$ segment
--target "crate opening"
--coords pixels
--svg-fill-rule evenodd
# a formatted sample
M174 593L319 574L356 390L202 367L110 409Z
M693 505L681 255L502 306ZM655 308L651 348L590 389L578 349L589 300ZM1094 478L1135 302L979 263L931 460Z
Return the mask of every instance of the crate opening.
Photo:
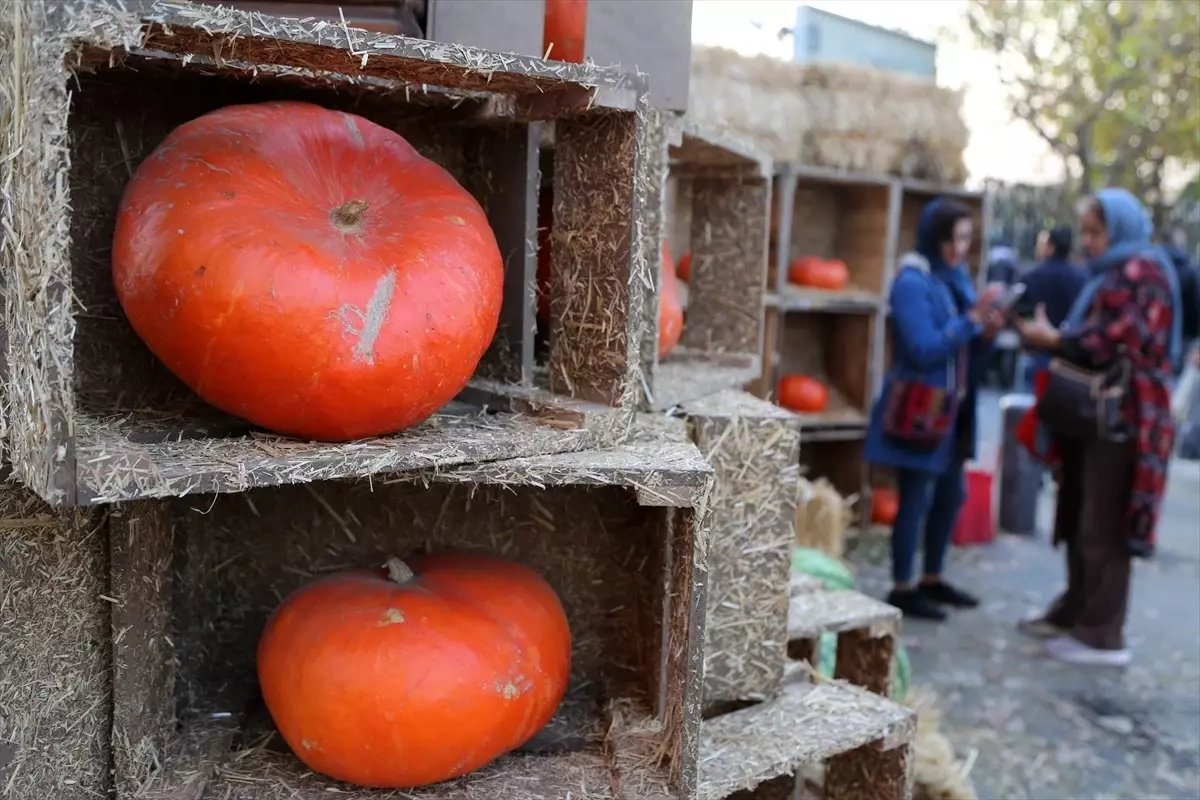
M485 98L464 93L326 75L261 73L255 76L170 56L126 56L109 64L88 50L87 67L73 79L68 127L72 146L70 251L72 292L78 300L73 360L75 453L66 467L76 475L53 479L67 488L68 505L239 488L320 478L576 450L604 431L616 408L518 386L524 319L532 299L525 295L527 221L517 212L534 189L522 158L530 158L531 124L476 121ZM116 214L125 187L137 167L173 128L220 107L273 100L298 100L357 114L403 135L423 155L443 167L479 200L488 215L506 264L505 294L497 333L467 389L423 423L382 439L328 445L272 436L205 403L164 366L134 332L117 300L110 263ZM239 477L198 477L200 466L241 465ZM300 475L295 459L307 459L332 470L322 475Z
M563 603L572 632L572 660L568 693L551 723L520 750L456 781L411 793L415 797L444 797L449 790L484 785L497 787L496 798L527 789L520 797L564 797L551 791L592 776L607 776L614 759L634 771L628 779L666 782L669 765L651 764L656 747L669 750L673 713L664 711L674 691L664 676L669 636L667 629L670 510L640 507L628 489L567 487L514 493L505 487L395 484L371 487L362 482L262 489L245 495L173 501L162 523L174 527L172 608L169 639L177 667L175 699L185 738L191 729L227 728L224 750L242 750L237 766L209 786L213 797L221 797L220 784L240 773L277 782L281 798L289 791L337 791L335 782L313 775L290 753L276 731L258 691L255 663L257 642L267 618L287 594L326 573L379 566L388 555L457 548L494 553L535 570L553 586ZM179 775L197 765L182 763L167 771ZM545 783L521 786L520 777ZM519 780L499 783L512 773Z
M865 426L870 406L868 356L871 350L873 319L871 315L852 313L791 312L782 315L781 324L778 377L789 374L807 375L822 381L829 393L828 407L822 412L800 414L803 429L836 428L856 429Z
M779 214L790 205L777 198L773 205L771 274L780 293L779 302L785 306L792 304L835 302L877 303L884 291L891 196L890 186L885 183L860 183L826 180L799 175L793 182L786 179L776 181L776 192L786 192L794 185L790 218L786 221L790 231L788 251L783 253L779 243L784 226ZM834 291L790 282L789 265L804 257L844 262L849 275L849 284L843 289Z
M863 505L862 495L865 470L863 459L865 443L862 439L845 440L808 441L802 442L799 455L801 475L811 483L821 478L826 478L844 499L859 497L852 507L857 517Z

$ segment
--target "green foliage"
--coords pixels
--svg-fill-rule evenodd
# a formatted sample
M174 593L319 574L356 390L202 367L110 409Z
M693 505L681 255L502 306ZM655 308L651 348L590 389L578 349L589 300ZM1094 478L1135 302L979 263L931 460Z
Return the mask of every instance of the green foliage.
M1091 191L1103 185L1121 185L1141 195L1153 205L1160 205L1164 171L1168 168L1192 168L1200 162L1200 0L969 0L968 23L975 44L997 55L1002 81L1008 86L1012 112L1029 123L1069 165L1081 191Z

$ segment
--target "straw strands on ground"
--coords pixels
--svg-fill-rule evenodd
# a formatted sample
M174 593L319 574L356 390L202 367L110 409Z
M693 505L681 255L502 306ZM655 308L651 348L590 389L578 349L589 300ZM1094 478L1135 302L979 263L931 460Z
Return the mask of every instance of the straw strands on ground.
M766 56L746 57L724 48L693 48L689 119L746 139L778 161L803 163L874 174L891 174L949 183L959 183L966 177L963 155L970 134L961 116L962 94L921 78L897 75L850 65L820 64L801 65Z

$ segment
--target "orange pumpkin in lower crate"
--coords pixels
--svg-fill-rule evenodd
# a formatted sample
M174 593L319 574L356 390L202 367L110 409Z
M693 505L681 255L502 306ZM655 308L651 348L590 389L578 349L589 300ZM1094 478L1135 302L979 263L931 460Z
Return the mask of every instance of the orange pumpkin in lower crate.
M563 608L553 589L531 569L483 554L443 553L405 562L390 558L385 571L342 572L311 583L290 595L267 622L258 648L258 672L264 700L284 740L310 769L337 780L371 788L405 789L441 782L473 771L527 742L550 721L565 693L570 665L571 637Z
M828 407L829 394L828 389L818 380L806 375L788 374L781 379L778 393L779 405L792 411L800 413L821 413Z

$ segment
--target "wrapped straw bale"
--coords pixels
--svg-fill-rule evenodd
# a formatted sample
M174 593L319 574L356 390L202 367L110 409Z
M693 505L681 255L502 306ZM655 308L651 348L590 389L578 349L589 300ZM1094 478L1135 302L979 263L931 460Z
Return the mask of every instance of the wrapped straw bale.
M795 515L795 538L797 546L815 549L839 559L843 553L846 532L855 519L852 508L856 498L843 498L827 479L821 478L812 481L801 477L798 482L798 492Z
M778 161L808 164L871 174L889 174L944 183L960 183L967 177L962 155L970 136L961 114L962 93L941 87L929 80L850 65L823 63L798 64L766 56L747 57L725 48L693 48L689 117L696 122L746 139Z

